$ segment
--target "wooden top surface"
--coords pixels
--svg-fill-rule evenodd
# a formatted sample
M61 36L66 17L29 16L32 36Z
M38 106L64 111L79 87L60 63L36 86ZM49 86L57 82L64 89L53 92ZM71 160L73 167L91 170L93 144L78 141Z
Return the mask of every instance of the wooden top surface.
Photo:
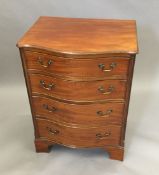
M17 45L19 47L33 47L50 50L56 52L72 54L96 54L101 53L99 54L110 53L127 53L134 54L138 52L137 40L136 31L136 24L134 20L97 19L89 19L73 18L51 17L40 17L34 25L30 29L22 38Z

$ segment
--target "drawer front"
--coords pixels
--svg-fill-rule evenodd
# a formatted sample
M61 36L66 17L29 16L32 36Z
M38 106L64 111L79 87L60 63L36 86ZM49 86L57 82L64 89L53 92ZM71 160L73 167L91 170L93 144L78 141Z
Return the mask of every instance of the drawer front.
M118 145L120 140L121 128L121 126L115 125L109 125L101 127L83 128L73 128L69 126L59 125L59 124L48 121L47 120L37 119L36 121L38 128L40 138L41 137L43 137L54 141L61 144L66 145L80 147L101 147L105 145Z
M68 58L58 57L52 55L39 53L35 52L26 51L25 53L26 61L28 69L39 70L63 76L78 77L93 77L102 78L112 76L119 78L118 77L126 78L127 76L129 62L129 58L108 58L88 59L72 59Z
M36 117L37 116L41 116L47 119L52 120L59 122L64 122L76 124L91 125L105 125L108 123L116 123L121 124L122 122L123 117L124 103L105 103L85 104L82 105L78 104L72 104L61 102L49 98L43 97L35 96L32 98L35 112Z
M92 101L96 100L115 99L123 99L125 98L126 84L126 80L110 80L92 81L88 81L88 82L84 81L78 82L65 80L58 78L36 74L30 74L30 79L32 91L34 93L46 94L58 98L70 100L81 101Z

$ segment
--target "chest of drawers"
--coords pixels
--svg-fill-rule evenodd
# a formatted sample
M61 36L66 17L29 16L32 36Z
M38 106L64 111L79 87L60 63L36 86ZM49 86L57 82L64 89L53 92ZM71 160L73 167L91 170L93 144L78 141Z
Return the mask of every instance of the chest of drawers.
M109 154L110 158L118 160L123 160L126 123L133 71L136 53L138 53L135 21L131 20L80 19L72 18L44 17L40 17L38 20L17 44L20 51L29 98L34 126L35 136L35 146L37 152L48 152L51 145L59 144L74 148L78 147L83 148L97 147L105 149Z

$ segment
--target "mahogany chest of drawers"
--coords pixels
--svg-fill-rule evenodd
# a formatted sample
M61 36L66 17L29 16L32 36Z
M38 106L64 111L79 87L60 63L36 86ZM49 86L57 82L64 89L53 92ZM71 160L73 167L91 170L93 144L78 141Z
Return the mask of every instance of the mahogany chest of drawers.
M110 158L118 160L123 160L124 148L124 142L128 109L135 56L138 51L137 44L136 25L134 20L115 20L93 19L60 18L56 17L40 17L38 20L17 44L20 50L24 72L29 98L34 126L35 136L35 146L37 152L48 152L50 146L54 144L59 144L74 148L78 147L83 148L97 147L105 149L109 154Z

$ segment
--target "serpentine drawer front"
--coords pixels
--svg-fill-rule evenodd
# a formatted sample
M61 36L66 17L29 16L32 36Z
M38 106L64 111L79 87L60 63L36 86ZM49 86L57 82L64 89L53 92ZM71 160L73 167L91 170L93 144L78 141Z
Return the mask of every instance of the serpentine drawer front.
M27 66L29 70L37 70L48 72L46 73L51 73L56 75L70 77L68 76L75 77L80 77L85 78L89 77L90 78L92 77L100 79L102 78L106 78L110 76L127 79L125 78L127 78L129 62L129 57L103 57L96 59L91 58L79 59L67 58L55 56L52 54L43 54L40 52L35 52L27 51L25 52L26 62Z
M51 145L58 144L74 148L79 147L85 148L94 147L102 148L108 151L110 158L118 160L123 160L125 134L127 117L131 86L136 53L138 52L135 20L78 19L74 18L48 17L40 17L36 23L31 28L22 38L17 45L20 51L28 93L31 108L35 134L35 147L37 152L48 152Z
M123 124L122 123L123 121L124 103L116 102L110 103L112 102L96 103L91 103L83 105L84 104L74 104L70 103L60 102L56 100L45 97L35 96L33 96L32 101L33 99L33 104L36 117L37 116L41 116L46 119L61 122L71 123L76 124L80 124L93 125L105 125L109 123Z
M110 80L90 81L72 81L59 78L55 78L53 77L36 74L30 74L30 81L32 92L33 93L42 94L46 94L49 96L53 96L60 99L65 99L69 100L82 101L103 100L108 99L123 99L125 98L126 86L126 80Z
M121 130L121 126L119 125L109 125L97 127L79 127L81 128L69 126L62 124L61 125L50 122L46 120L36 119L38 120L36 120L40 137L43 137L55 142L65 145L69 145L73 147L98 147L105 146L106 144L110 145L111 144L118 145L120 141Z

